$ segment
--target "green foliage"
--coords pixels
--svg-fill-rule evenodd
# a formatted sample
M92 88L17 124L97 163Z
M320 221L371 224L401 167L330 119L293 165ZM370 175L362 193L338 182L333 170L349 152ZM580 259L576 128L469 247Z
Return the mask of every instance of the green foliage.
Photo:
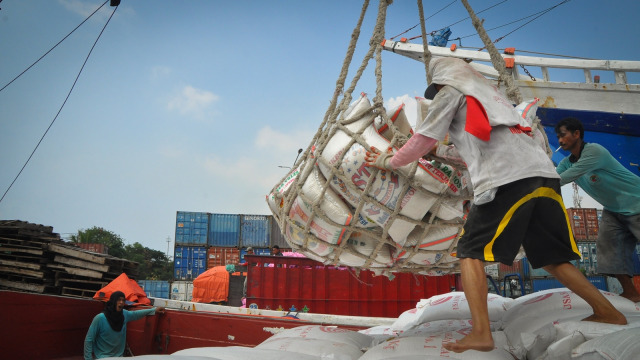
M72 235L70 240L74 243L82 243L103 244L108 247L108 254L112 256L136 262L139 264L137 279L162 280L170 281L173 277L173 264L165 253L145 247L137 242L125 245L123 239L118 235L112 232L95 226L85 230L79 230L77 235Z
M136 242L132 245L125 245L125 257L123 258L139 263L138 272L138 279L159 280L164 280L168 281L172 279L173 275L173 263L167 258L166 254L160 251L143 247L140 243Z
M107 246L109 254L110 255L120 258L124 258L124 241L120 236L112 232L95 226L86 230L79 230L77 235L72 235L70 240L74 243L82 243L103 244Z

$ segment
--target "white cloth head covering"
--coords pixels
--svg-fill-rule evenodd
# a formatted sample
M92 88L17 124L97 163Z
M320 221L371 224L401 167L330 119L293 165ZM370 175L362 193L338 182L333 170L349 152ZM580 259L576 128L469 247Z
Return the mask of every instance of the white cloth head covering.
M480 102L486 112L491 128L498 125L513 126L519 125L523 130L530 129L530 125L520 116L511 103L503 96L501 92L482 75L462 59L441 57L430 60L428 78L430 83L452 86L466 96L471 96Z

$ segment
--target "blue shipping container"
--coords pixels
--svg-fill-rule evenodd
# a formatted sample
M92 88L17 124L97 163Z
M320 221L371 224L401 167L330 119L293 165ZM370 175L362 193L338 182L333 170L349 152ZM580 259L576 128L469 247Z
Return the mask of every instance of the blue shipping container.
M560 288L566 287L555 278L542 278L540 279L533 279L532 284L533 292L551 289ZM588 276L587 279L597 288L604 291L608 291L606 277L602 276Z
M244 248L250 246L255 247L269 247L270 243L271 222L267 215L241 215L241 243Z
M207 244L208 224L208 214L200 212L186 212L178 211L176 218L176 226L175 243L182 245L199 245L203 246Z
M168 281L154 280L139 280L138 283L145 292L148 297L153 297L158 298L169 299L170 293L170 287Z
M218 247L236 247L240 246L240 215L234 214L209 214L209 224L208 245Z
M269 248L253 248L254 252L254 255L260 255L267 256L271 254L271 249ZM245 256L247 252L246 248L240 250L240 263L244 263L244 256Z
M198 247L176 246L174 254L174 280L193 280L207 269L207 251L206 247Z

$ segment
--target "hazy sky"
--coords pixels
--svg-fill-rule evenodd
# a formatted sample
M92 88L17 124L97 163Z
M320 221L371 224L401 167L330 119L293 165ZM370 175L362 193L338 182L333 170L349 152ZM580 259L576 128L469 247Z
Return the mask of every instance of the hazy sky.
M64 237L96 225L120 235L128 243L136 242L163 251L173 246L176 211L246 214L270 214L265 196L290 167L299 148L307 148L329 104L362 3L350 0L309 1L295 0L251 1L192 0L188 1L122 0L89 58L67 102L23 171L0 204L0 219L17 219L51 226ZM0 197L8 189L60 109L100 31L113 11L108 2L103 8L26 73L0 91ZM637 15L640 11L639 1L573 0L561 5L498 43L498 47L602 59L639 60ZM103 0L4 0L0 5L0 88L7 85L103 4ZM426 83L423 64L385 51L383 55L383 95L388 105L406 101L411 112L411 98L423 94ZM536 13L562 1L469 0L476 11L500 4L481 14L488 30ZM388 9L387 39L419 24L416 1L396 0ZM458 0L427 20L427 32L464 20L467 14ZM358 66L367 47L378 5L372 0L353 64ZM462 46L482 47L468 19L451 27L453 38L460 37ZM374 93L373 62L353 93ZM446 7L449 1L423 1L427 17ZM524 24L527 19L489 32L496 39ZM565 202L571 207L571 187L564 186ZM419 27L401 36L419 36ZM586 199L582 207L600 207Z

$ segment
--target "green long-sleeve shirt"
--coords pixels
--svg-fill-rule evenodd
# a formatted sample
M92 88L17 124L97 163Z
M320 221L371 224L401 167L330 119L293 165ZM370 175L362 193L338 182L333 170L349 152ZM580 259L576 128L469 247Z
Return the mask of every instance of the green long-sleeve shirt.
M108 357L121 357L124 353L126 342L126 331L128 322L140 319L147 315L151 315L155 314L155 308L133 311L123 310L124 318L124 323L121 331L117 332L112 329L103 312L97 315L93 319L86 336L84 346L84 356L85 360L92 360L94 354L97 359Z
M561 185L575 181L586 193L603 206L607 210L625 215L631 215L640 214L640 177L634 174L617 161L603 146L593 143L586 143L578 160L572 164L567 156L558 165L556 169L561 178Z

